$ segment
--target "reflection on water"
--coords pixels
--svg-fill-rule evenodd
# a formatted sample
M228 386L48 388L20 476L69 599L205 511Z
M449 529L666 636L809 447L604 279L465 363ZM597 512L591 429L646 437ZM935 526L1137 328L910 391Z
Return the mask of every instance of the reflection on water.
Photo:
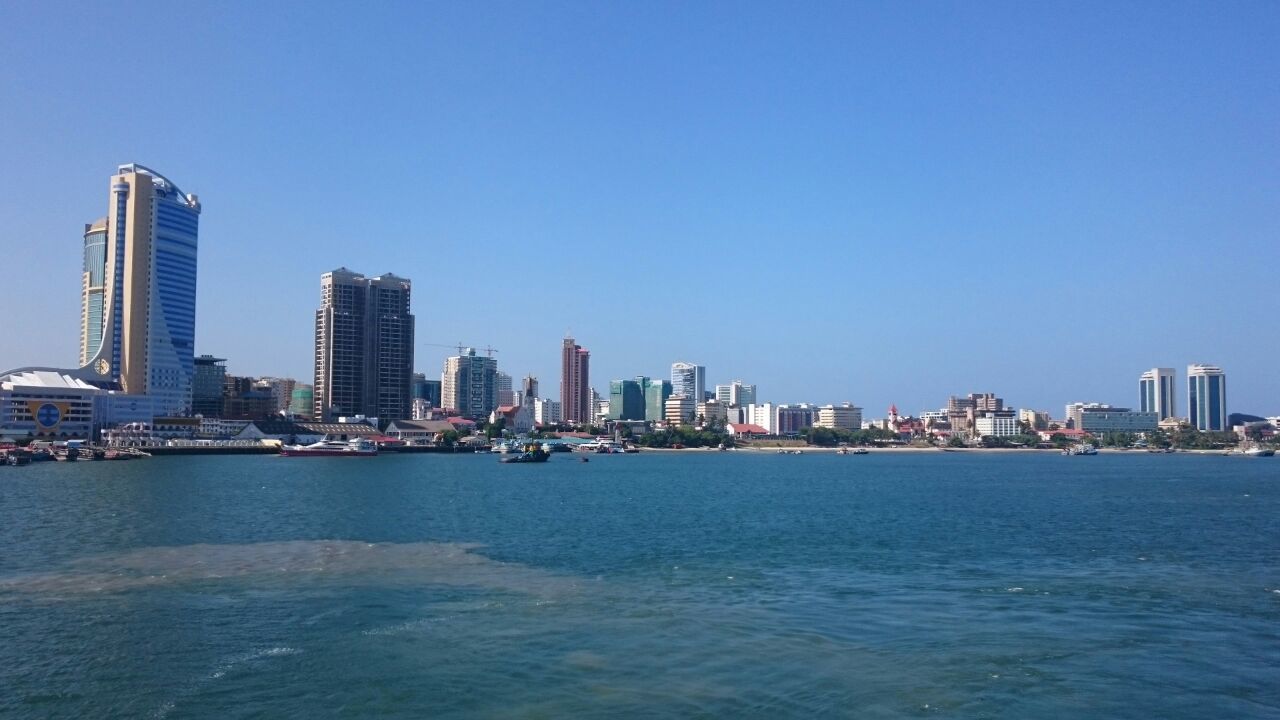
M552 596L571 592L578 585L574 579L517 564L495 561L475 552L482 545L470 543L369 543L357 541L323 540L220 545L214 544L143 548L74 560L61 570L0 579L0 592L37 593L57 596L115 592L196 582L227 580L267 586L307 581L379 584L439 584Z

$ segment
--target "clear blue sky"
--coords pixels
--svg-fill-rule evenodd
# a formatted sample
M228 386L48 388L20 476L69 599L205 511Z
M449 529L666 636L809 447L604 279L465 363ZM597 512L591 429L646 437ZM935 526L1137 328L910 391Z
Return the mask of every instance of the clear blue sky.
M73 364L77 349L81 226L106 213L109 176L120 162L153 165L202 199L197 351L227 356L232 373L310 377L319 274L339 266L413 278L419 370L436 375L448 350L425 343L493 344L505 371L540 375L546 395L556 391L559 341L568 328L592 353L593 386L638 374L666 376L675 359L705 363L709 384L738 378L757 383L767 401L857 402L875 417L892 401L906 412L938 407L951 392L995 391L1014 404L1053 410L1074 399L1136 404L1136 377L1145 368L1210 362L1228 371L1230 410L1280 414L1280 337L1276 317L1280 270L1280 16L1278 3L552 3L348 3L10 3L0 11L0 306L0 365Z

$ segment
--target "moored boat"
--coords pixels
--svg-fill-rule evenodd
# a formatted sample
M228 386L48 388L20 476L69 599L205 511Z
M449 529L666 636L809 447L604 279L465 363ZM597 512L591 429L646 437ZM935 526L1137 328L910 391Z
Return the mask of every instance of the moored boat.
M504 464L532 463L545 462L550 458L550 450L543 444L538 442L534 442L525 445L522 452L501 458L500 462Z
M356 438L347 441L337 440L326 440L308 445L285 445L281 447L280 454L287 457L361 457L376 456L378 452L376 444L366 438Z

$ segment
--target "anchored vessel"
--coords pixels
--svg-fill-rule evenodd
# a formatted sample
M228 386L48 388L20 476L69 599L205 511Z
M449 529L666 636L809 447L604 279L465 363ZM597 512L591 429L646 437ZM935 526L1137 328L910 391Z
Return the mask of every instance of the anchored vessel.
M370 440L363 438L357 438L348 441L332 440L327 440L307 445L288 445L282 446L280 454L287 457L364 457L377 455L377 446Z
M505 457L500 460L501 463L508 464L542 462L546 462L550 456L550 452L544 444L535 442L531 443L525 445L522 452Z

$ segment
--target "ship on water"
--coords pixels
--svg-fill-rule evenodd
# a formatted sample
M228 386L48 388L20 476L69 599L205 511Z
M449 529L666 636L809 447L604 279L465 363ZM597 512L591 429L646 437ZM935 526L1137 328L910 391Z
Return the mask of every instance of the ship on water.
M361 457L376 456L378 452L377 445L366 438L354 438L346 441L338 440L325 440L307 445L285 445L281 447L280 454L286 457Z

